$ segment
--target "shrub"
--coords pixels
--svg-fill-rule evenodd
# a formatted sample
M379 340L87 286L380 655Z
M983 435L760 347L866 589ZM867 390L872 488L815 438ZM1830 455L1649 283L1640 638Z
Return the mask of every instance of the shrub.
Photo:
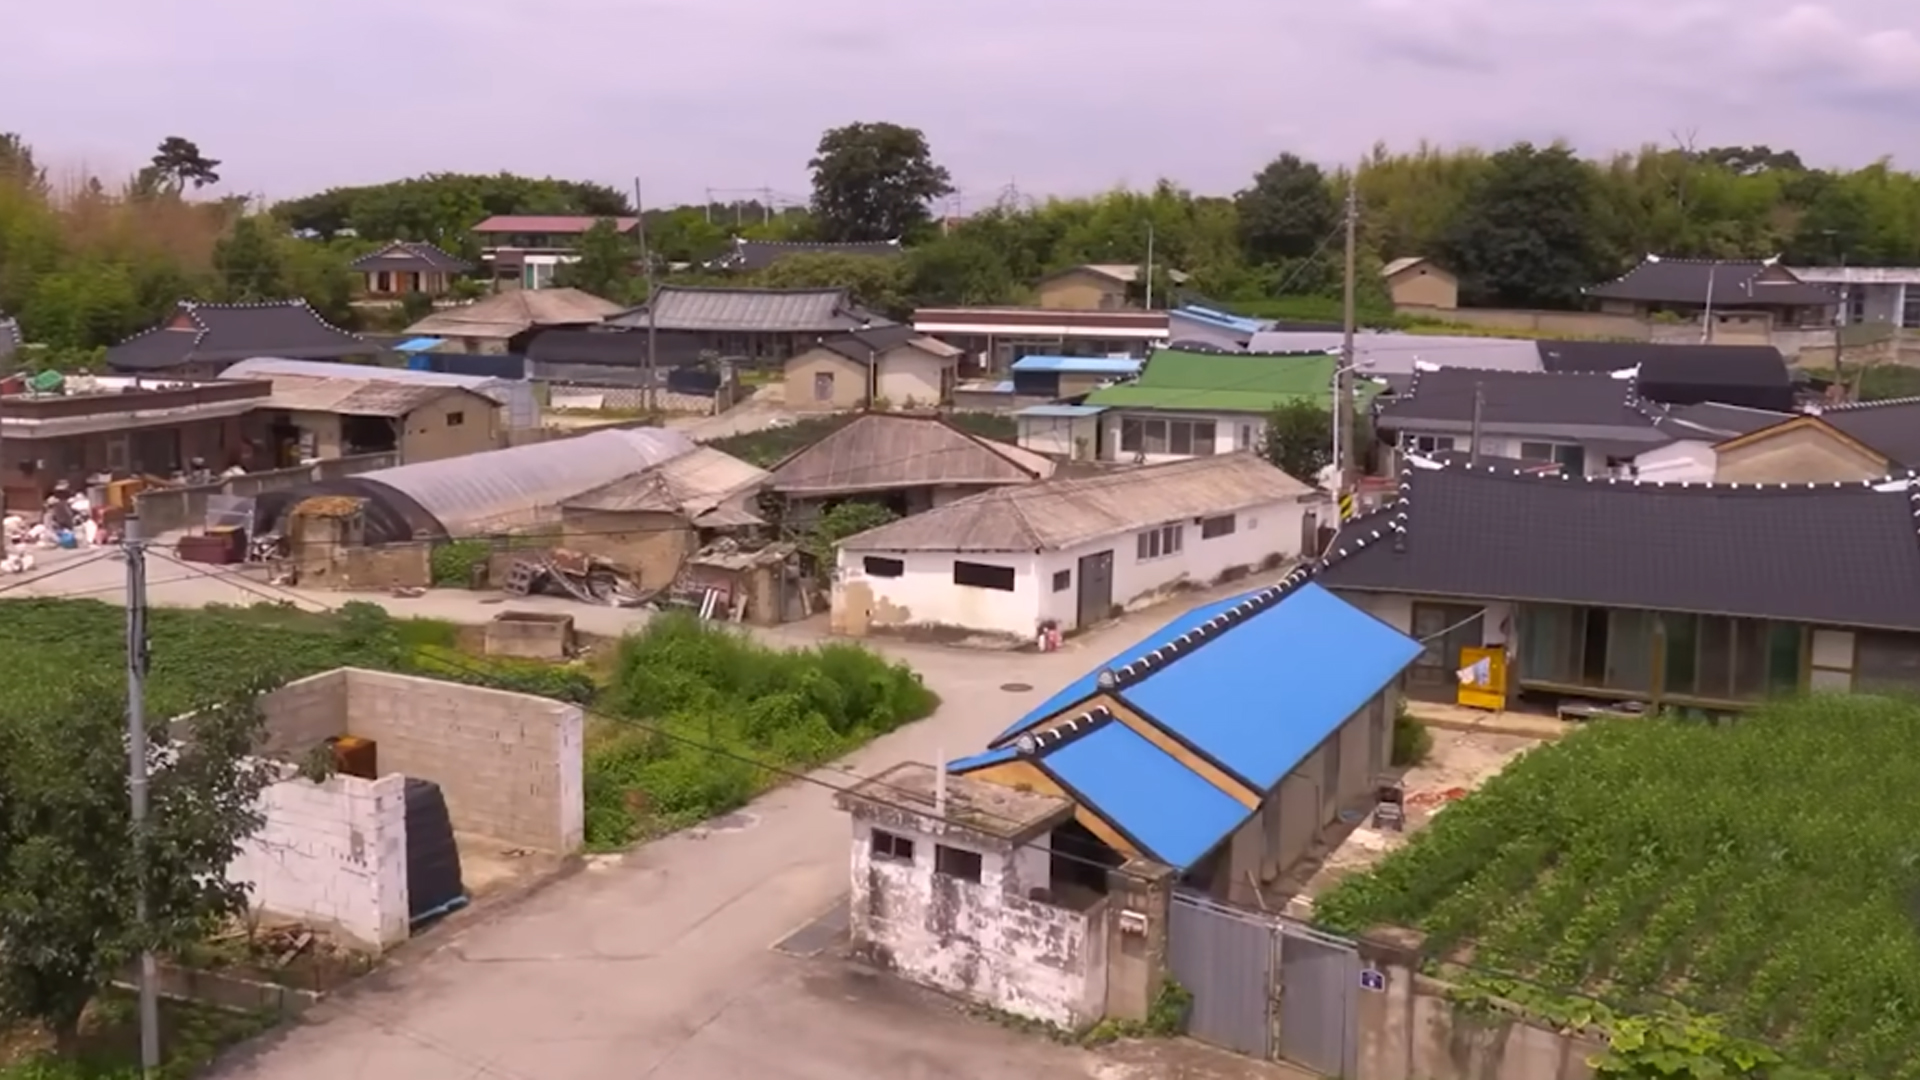
M1426 726L1411 716L1405 701L1398 702L1393 725L1391 755L1391 764L1396 767L1411 767L1424 763L1432 751L1433 738Z
M491 547L486 541L468 539L448 542L435 546L430 555L430 581L436 587L470 587L475 566L485 565L491 554Z

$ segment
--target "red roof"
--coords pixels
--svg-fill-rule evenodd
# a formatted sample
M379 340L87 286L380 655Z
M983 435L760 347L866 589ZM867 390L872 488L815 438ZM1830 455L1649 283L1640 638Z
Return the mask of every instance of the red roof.
M479 233L538 233L553 234L584 233L601 218L579 215L496 215L474 226L472 231ZM626 232L638 225L638 219L633 217L613 218L619 231Z

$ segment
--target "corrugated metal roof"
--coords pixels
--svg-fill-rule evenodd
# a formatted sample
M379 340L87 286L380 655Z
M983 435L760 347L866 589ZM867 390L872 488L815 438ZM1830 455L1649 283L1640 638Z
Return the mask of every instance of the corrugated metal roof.
M1254 811L1119 721L1110 717L1083 736L1067 740L1043 758L1043 767L1083 799L1083 805L1143 848L1150 857L1181 870L1196 864Z
M564 500L567 508L620 512L682 512L694 517L706 513L736 495L765 483L771 474L762 469L710 447L700 446L640 475L623 478Z
M835 333L888 322L854 307L845 289L766 289L663 286L654 292L652 323L657 330L755 333ZM608 325L644 329L648 324L648 308L645 304L608 319Z
M431 350L445 343L445 339L436 337L413 337L394 346L396 351L405 352L419 352Z
M550 288L533 290L518 289L496 295L469 305L441 310L408 327L405 332L413 335L494 339L508 338L537 326L594 325L621 311L620 305L577 289Z
M1196 458L1099 475L991 490L864 532L841 542L843 551L1053 551L1158 524L1312 496L1315 490L1248 452Z
M1137 375L1142 367L1142 361L1135 358L1029 355L1018 360L1010 367L1013 372L1053 372L1110 375Z
M1411 374L1417 364L1492 370L1539 371L1543 366L1538 343L1531 340L1377 332L1368 332L1355 335L1354 352L1356 365L1363 375ZM1337 331L1264 330L1253 335L1248 345L1249 352L1320 352L1340 350L1344 337Z
M273 393L264 406L276 409L396 418L405 416L427 403L450 393L474 393L463 387L439 385L417 385L368 379L314 378L275 374L271 379Z
M1013 415L1017 417L1066 418L1080 418L1097 415L1105 411L1104 407L1082 405L1041 404L1016 411Z
M524 381L477 375L466 375L418 369L260 357L239 362L224 369L220 378L263 379L275 382L275 394L279 394L279 384L285 377L360 380L391 385L468 389L506 407L508 426L515 428L537 427L540 421L539 410L532 386ZM324 405L298 406L283 404L283 408L329 408ZM368 415L399 415L376 413Z
M773 489L793 495L826 494L943 485L1026 484L1053 475L1054 463L1043 455L970 434L934 417L871 413L856 419L773 466Z
M695 445L682 432L653 428L600 431L572 438L364 473L361 478L383 483L408 496L439 521L451 536L470 536L537 520L541 513L582 492L649 469L692 450Z

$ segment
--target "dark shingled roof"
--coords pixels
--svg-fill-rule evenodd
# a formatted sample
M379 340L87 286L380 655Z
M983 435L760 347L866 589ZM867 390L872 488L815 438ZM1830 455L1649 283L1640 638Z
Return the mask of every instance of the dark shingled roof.
M172 318L109 349L106 356L107 367L117 371L159 371L191 363L225 363L258 357L331 360L380 354L381 348L325 321L304 299L227 305L181 300Z
M900 255L903 250L898 240L871 242L784 242L751 240L736 238L733 242L733 250L713 262L713 268L750 272L765 269L783 257L794 255L844 255L866 257L888 257Z
M1405 392L1381 402L1376 423L1382 430L1436 432L1471 431L1477 393L1481 399L1481 430L1490 433L1552 437L1578 441L1596 439L1636 442L1664 442L1638 398L1634 379L1605 374L1561 374L1448 367L1416 371Z
M354 260L350 265L351 270L362 272L394 271L399 272L414 272L437 271L459 274L473 270L472 264L428 242L395 241L378 250Z
M793 289L714 288L666 285L655 290L653 320L658 331L821 334L843 332L887 322L856 306L845 289L825 288ZM648 324L648 307L643 304L605 320L608 326L644 330Z
M1334 589L1689 612L1901 631L1920 631L1920 492L1909 477L1881 484L1671 485L1516 475L1510 470L1448 468L1406 470L1397 501L1349 523L1336 535L1318 581Z
M1709 401L1785 412L1793 406L1795 390L1791 373L1779 350L1772 346L1669 344L1567 341L1542 341L1538 344L1543 370L1556 373L1607 372L1638 368L1638 393L1647 400L1677 405L1691 405Z
M1760 306L1833 306L1839 303L1838 295L1822 286L1801 282L1772 260L1726 261L1674 259L1649 256L1639 265L1613 281L1587 288L1590 297L1645 303L1707 305L1711 291L1711 305L1716 308L1739 309ZM1758 280L1771 269L1780 280Z
M1656 412L1656 425L1663 432L1677 439L1714 441L1746 435L1794 418L1798 413L1749 408L1735 405L1708 402L1688 405L1664 406Z
M1920 467L1920 397L1888 400L1824 407L1819 414L1821 419L1840 431L1877 451L1903 467Z
M648 336L644 331L553 328L539 331L527 346L527 357L537 365L589 365L640 368L646 365ZM680 367L700 362L701 342L684 334L656 333L658 353L654 366L661 368Z
M873 357L923 337L911 325L890 324L821 339L821 346L864 365Z

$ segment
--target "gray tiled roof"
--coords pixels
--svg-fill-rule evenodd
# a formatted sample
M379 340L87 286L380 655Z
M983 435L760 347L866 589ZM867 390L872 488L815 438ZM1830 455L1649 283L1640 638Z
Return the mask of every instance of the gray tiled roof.
M1470 430L1474 420L1476 393L1481 400L1481 430L1491 434L1559 436L1575 440L1599 439L1632 442L1666 442L1637 397L1634 380L1607 374L1562 374L1445 368L1415 373L1405 392L1380 403L1376 423L1381 429L1395 431L1450 432Z
M1902 467L1920 467L1920 397L1825 407L1819 416L1833 427L1884 455Z
M883 322L854 305L845 289L764 289L664 286L655 291L653 320L657 330L750 333L835 333ZM609 326L644 329L648 324L648 306L642 305L607 319Z
M932 417L872 413L861 416L773 466L773 489L784 493L806 495L938 485L1023 484L1052 475L1054 465L1046 456L973 435Z
M1656 412L1656 427L1677 439L1728 439L1751 433L1793 418L1797 413L1747 408L1740 406L1709 402L1697 404L1663 407Z
M1676 259L1651 256L1617 279L1586 289L1588 296L1634 302L1706 305L1710 294L1712 307L1734 309L1770 305L1809 306L1830 306L1839 304L1839 295L1824 287L1794 280L1771 282L1757 280L1775 263L1769 260L1727 261Z
M1541 358L1536 344L1530 340L1376 332L1366 332L1355 335L1354 358L1362 375L1389 376L1412 373L1418 365L1496 370L1541 371ZM1337 351L1343 344L1343 334L1337 329L1324 331L1275 328L1254 333L1246 347L1249 352Z
M396 241L351 262L350 268L356 271L439 271L451 273L464 273L474 268L472 264L428 242Z
M120 371L162 370L194 362L217 363L267 356L291 359L336 359L380 354L381 348L327 322L303 300L224 304L181 301L171 319L108 349L106 357L107 367Z
M1663 485L1580 478L1517 476L1511 470L1409 469L1402 477L1401 500L1343 526L1330 549L1331 562L1317 577L1326 587L1410 594L1690 612L1868 628L1920 631L1920 542L1915 541L1920 492L1907 481L1882 485Z
M1779 350L1772 346L1556 341L1540 341L1538 347L1545 370L1559 373L1616 371L1637 368L1639 390L1646 399L1677 404L1691 404L1706 400L1781 411L1792 407L1794 392L1793 376Z

